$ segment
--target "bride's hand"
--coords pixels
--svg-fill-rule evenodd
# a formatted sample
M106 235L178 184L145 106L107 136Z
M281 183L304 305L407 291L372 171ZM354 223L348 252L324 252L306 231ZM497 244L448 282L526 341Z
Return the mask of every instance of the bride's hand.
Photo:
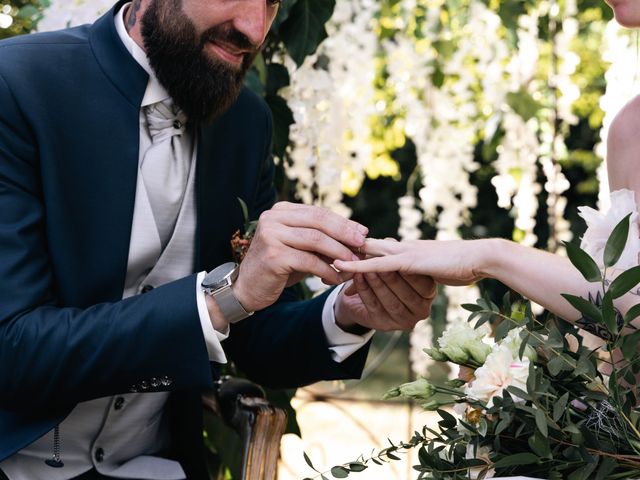
M361 253L371 257L364 260L348 262L339 260L334 261L334 266L341 271L356 273L375 272L398 272L431 276L439 283L456 286L472 284L485 277L483 273L485 262L492 255L490 240L460 240L444 241L420 240L399 242L392 240L367 239L366 243Z

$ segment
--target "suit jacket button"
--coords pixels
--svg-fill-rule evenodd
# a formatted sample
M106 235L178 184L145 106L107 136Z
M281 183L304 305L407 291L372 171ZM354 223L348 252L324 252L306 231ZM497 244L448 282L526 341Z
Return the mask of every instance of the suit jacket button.
M154 289L155 288L151 285L144 285L141 289L141 293L147 293Z
M104 459L104 450L101 448L97 448L94 454L94 456L95 460L99 463L103 461Z
M161 384L164 386L169 386L173 383L172 380L167 377L168 376L163 376L160 380Z

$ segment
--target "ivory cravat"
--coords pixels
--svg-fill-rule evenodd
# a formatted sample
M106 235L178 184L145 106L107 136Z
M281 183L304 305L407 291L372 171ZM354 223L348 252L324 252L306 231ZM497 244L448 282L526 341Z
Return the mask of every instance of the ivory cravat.
M154 216L163 249L167 244L172 235L183 200L192 160L191 152L185 152L180 137L185 131L186 117L183 112L173 105L172 100L168 99L161 102L155 103L144 108L152 143L145 153L141 165L141 171Z

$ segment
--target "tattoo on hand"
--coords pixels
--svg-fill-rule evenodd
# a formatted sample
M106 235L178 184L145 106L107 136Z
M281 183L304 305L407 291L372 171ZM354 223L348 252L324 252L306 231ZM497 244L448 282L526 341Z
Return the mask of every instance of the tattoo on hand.
M576 325L586 331L606 341L613 341L613 336L605 326L597 323L591 319L583 315L581 318L576 321ZM598 292L595 298L590 292L587 299L596 306L600 308L602 305L602 296L600 292ZM616 321L618 328L622 328L624 324L624 319L621 313L618 309L615 309Z
M135 26L137 19L137 14L141 6L141 0L134 0L132 4L131 5L127 22L127 31L128 31Z

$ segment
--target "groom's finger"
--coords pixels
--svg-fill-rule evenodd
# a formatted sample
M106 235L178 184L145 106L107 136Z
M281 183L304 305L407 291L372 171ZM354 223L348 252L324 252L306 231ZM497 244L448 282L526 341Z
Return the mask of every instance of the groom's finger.
M328 264L332 263L332 259L340 259L353 261L358 258L353 254L352 250L330 236L316 229L308 228L288 228L282 230L279 234L279 239L285 244L298 250L302 250L318 254L323 259L328 259Z
M275 228L306 228L318 230L345 245L356 248L363 246L368 229L361 224L345 218L324 208L304 205L298 205L294 207L276 205L273 209L263 212L260 218L261 225L266 223Z
M423 319L429 316L431 308L431 301L426 299L413 284L400 274L393 272L386 272L379 275L381 279L387 286L406 307L414 315ZM415 281L422 280L426 277L421 277Z
M411 287L423 298L429 300L433 300L437 294L437 284L433 278L429 276L400 273L400 274Z
M400 326L390 317L372 289L369 283L365 279L363 275L354 275L353 283L362 302L368 313L368 315L371 320L367 326L376 330L384 331L397 329Z
M403 320L414 316L403 301L387 284L377 273L366 273L364 276L367 283L375 295L379 303L393 320L399 325L403 325Z

